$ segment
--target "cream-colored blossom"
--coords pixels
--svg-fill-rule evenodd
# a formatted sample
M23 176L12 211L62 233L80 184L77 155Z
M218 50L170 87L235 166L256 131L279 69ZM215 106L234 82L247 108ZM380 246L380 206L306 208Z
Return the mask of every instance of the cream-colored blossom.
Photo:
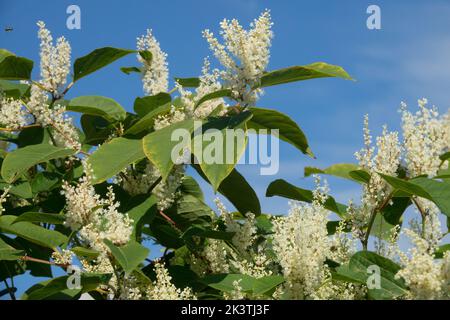
M26 111L23 106L21 101L10 98L3 97L2 99L0 96L0 125L8 129L14 130L18 130L22 127L28 124L29 119Z
M448 116L441 117L435 107L427 107L428 102L426 98L418 100L419 110L414 114L407 110L407 105L403 102L401 106L402 118L402 125L404 141L405 155L405 162L409 175L413 177L425 174L431 177L436 175L441 166L441 161L438 157L448 150L450 138Z
M84 165L86 175L80 179L79 183L75 186L70 185L65 181L62 192L66 199L66 225L73 230L79 230L79 235L92 248L101 251L105 251L105 246L102 240L107 239L117 245L121 245L125 244L129 241L132 231L132 220L125 214L118 212L119 203L115 199L114 193L111 186L108 188L107 199L102 199L96 194L91 182L91 169L85 161Z
M72 263L73 257L74 255L72 251L70 250L64 249L60 251L62 252L56 251L54 251L51 256L53 260L56 264L65 265L71 265Z
M330 243L326 225L328 221L328 211L323 207L323 203L316 199L312 204L291 203L291 208L288 216L275 219L273 223L273 249L276 255L286 281L284 288L285 293L289 299L306 299L311 298L321 285L326 278L326 267L324 263L327 257L330 256Z
M71 66L71 49L70 45L64 37L57 38L56 45L53 45L53 39L49 30L45 28L45 23L40 20L37 24L39 28L38 35L40 41L40 53L41 75L40 83L49 91L57 95L59 89L66 84L68 74L69 74Z
M154 300L195 300L196 298L193 293L191 288L186 288L182 290L178 288L171 282L172 278L169 274L167 270L162 262L156 262L155 264L156 280L153 284L149 289L147 294L149 299Z
M220 24L224 44L220 43L209 30L203 31L203 35L209 43L211 49L216 57L225 69L222 73L222 79L225 80L226 84L232 91L234 98L245 105L251 105L256 101L262 90L252 88L259 83L269 61L271 41L273 34L271 29L272 25L270 13L267 9L261 16L252 23L250 30L245 30L236 19L230 20L224 19Z
M30 112L34 117L36 123L45 126L49 126L53 128L53 134L55 142L57 146L64 146L72 149L79 150L81 146L78 133L72 121L72 118L67 115L65 107L58 103L51 108L48 102L48 97L46 93L36 85L32 85L30 99L27 105Z
M138 60L142 63L142 72L143 76L142 79L145 95L155 95L159 93L168 91L168 71L167 54L161 50L159 43L153 35L151 29L147 30L147 34L142 36L137 39L137 50L141 51L145 50L151 52L152 56L150 63L143 58L142 58L140 54L137 55Z
M431 247L429 243L418 234L406 228L404 232L412 240L413 247L409 249L409 255L399 251L400 260L402 264L402 268L395 277L404 279L406 284L409 288L409 292L407 298L414 299L441 299L448 295L448 264L448 253L443 261L436 261L434 258L434 252L435 248Z

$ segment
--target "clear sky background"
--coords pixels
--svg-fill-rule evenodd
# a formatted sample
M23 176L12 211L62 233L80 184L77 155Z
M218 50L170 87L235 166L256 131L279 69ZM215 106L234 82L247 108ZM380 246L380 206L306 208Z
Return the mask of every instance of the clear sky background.
M275 33L268 70L322 61L343 66L357 81L353 82L339 79L319 79L268 88L257 106L277 109L291 116L305 132L317 159L309 159L291 146L282 142L280 146L280 172L275 176L259 176L258 166L240 166L239 169L253 185L260 198L264 213L287 213L288 205L285 199L265 198L265 190L269 183L278 178L283 178L294 184L304 187L311 187L311 179L303 178L303 168L308 165L322 167L341 162L354 162L354 154L362 145L362 126L364 114L368 113L374 135L381 133L381 126L386 123L391 130L399 130L400 118L398 111L401 100L406 102L415 111L417 98L426 97L444 113L450 105L450 1L401 0L391 1L339 0L269 1L256 0L138 1L67 1L63 0L45 1L0 0L0 46L35 61L35 76L38 77L38 57L37 20L44 20L55 38L63 34L72 44L73 60L99 47L108 46L134 49L137 36L144 34L147 28L151 28L168 56L171 77L199 76L204 56L212 56L205 41L201 36L201 30L208 28L217 34L219 22L224 18L237 18L245 27L266 8L271 9ZM131 112L134 99L143 95L140 79L137 75L124 75L118 68L137 64L135 56L128 56L94 74L80 80L70 92L68 98L84 95L102 95L114 98ZM359 199L359 186L330 177L331 192L338 200L345 203L351 198ZM66 25L66 9L71 3L81 7L81 30L67 30ZM370 30L366 28L367 8L371 3L381 7L381 30ZM20 293L31 284L29 276L16 278ZM203 184L206 196L210 201L214 197L210 187ZM13 32L5 32L4 27L13 27Z

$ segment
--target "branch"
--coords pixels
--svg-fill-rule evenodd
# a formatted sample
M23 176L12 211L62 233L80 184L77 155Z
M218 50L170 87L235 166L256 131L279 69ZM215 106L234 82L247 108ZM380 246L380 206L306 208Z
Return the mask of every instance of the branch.
M371 214L371 215L365 236L363 240L362 239L363 250L367 250L370 233L374 223L377 213L382 211L387 205L391 199L393 195L393 190L386 198L382 204L378 207L375 208Z
M68 264L60 264L53 262L36 258L31 257L27 256L23 256L19 258L20 260L27 261L35 262L45 264L59 266L65 268L66 268L70 265Z

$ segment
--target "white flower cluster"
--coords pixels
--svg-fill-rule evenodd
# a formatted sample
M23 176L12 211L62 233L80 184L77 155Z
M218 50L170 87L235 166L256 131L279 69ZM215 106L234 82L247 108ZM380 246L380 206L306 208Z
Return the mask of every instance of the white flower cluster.
M41 78L40 83L49 91L56 94L60 88L66 84L68 73L69 75L71 64L71 47L64 37L57 38L56 45L54 45L52 36L49 30L45 28L45 23L40 20L37 24L39 28L38 35L40 41L40 50Z
M218 111L216 115L223 115L226 108L218 109L222 106L226 106L224 99L220 98L212 99L201 102L202 98L209 94L220 90L222 86L219 80L220 78L220 72L216 69L210 71L210 64L209 59L205 58L201 76L199 77L200 83L194 92L185 89L178 83L175 84L177 90L180 94L181 106L176 107L173 104L169 113L158 117L155 121L154 126L155 131L175 123L180 122L186 119L195 119L199 120L207 118L213 111Z
M330 254L330 245L326 225L328 221L328 213L319 201L312 204L291 203L291 208L287 217L281 217L276 219L273 223L273 248L283 272L286 282L284 286L285 295L290 299L305 299L312 298L315 293L326 279L326 268L324 264L326 259Z
M221 75L226 84L232 91L234 98L244 105L253 105L261 91L253 89L254 86L258 85L267 65L269 61L271 41L273 34L271 29L272 25L270 13L267 9L261 16L252 23L250 30L245 30L236 19L230 20L224 19L221 23L221 34L224 40L224 44L220 43L209 30L203 31L203 35L208 42L213 53L226 70Z
M124 177L116 179L126 191L132 195L147 194L152 186L156 183L158 179L161 175L158 169L149 162L148 161L143 172L136 171L131 168L127 168L124 172ZM177 190L182 182L183 181L185 169L183 165L176 165L171 173L165 181L161 181L153 188L152 193L158 198L158 207L160 210L164 210L168 208L173 204L177 197Z
M220 199L216 198L214 201L217 207L220 214L220 218L224 221L226 227L226 231L235 233L232 239L232 244L234 245L238 252L242 253L246 252L249 247L252 246L255 240L256 231L255 220L255 215L250 212L246 214L246 218L242 224L237 221L233 218L232 213L228 212L226 208Z
M162 262L156 262L155 264L156 280L153 284L149 289L147 293L148 298L152 300L194 300L197 299L190 288L186 288L182 290L175 287L171 281L172 279L167 270Z
M358 237L364 237L364 230L371 215L387 198L392 188L376 173L380 172L395 177L399 166L404 165L409 177L414 177L421 175L435 176L439 169L444 169L448 167L448 161L443 161L438 157L450 149L450 126L449 115L440 116L435 107L428 108L426 99L418 99L419 111L413 114L406 109L406 104L402 103L401 107L402 119L402 130L403 140L399 142L399 132L388 132L384 125L382 135L377 138L377 154L372 144L372 139L368 126L368 115L364 120L364 141L365 147L355 154L361 168L369 172L371 176L370 182L364 185L361 207L357 207L353 205L349 206L349 213L352 218L354 230ZM416 204L421 203L423 218L427 220L426 227L423 233L430 241L436 241L437 235L440 228L439 217L439 211L434 204L423 199L416 199Z
M117 245L121 245L125 244L129 241L132 231L132 225L133 221L127 215L118 212L119 203L115 201L115 196L111 187L108 188L107 199L102 199L95 192L94 188L91 183L91 170L88 164L84 162L85 176L81 178L76 186L71 186L65 181L62 192L66 199L66 220L65 224L73 230L79 230L80 237L92 248L99 251L105 251L105 246L102 240L107 239Z
M63 265L71 265L72 263L74 254L73 253L71 250L64 249L60 252L58 251L54 251L51 256L53 260L56 264Z
M384 125L382 135L376 138L376 149L372 144L372 137L370 133L368 114L364 118L364 148L354 154L359 163L359 166L370 174L370 179L369 183L363 185L363 192L360 206L358 207L352 204L348 206L348 213L351 217L353 232L357 238L363 239L365 236L365 228L374 210L377 210L389 194L392 188L378 173L390 175L395 175L400 164L401 148L397 132L389 132Z
M232 286L233 284L233 289L231 292L227 293L225 291L224 296L225 300L243 300L245 297L245 295L240 284L242 280L242 279L238 280L233 281Z
M259 278L273 274L273 262L265 253L265 248L261 247L253 248L256 241L256 236L257 230L255 216L253 213L247 213L244 221L238 221L234 219L232 213L228 212L223 203L217 198L215 201L219 214L219 219L224 223L226 231L234 233L231 240L232 248L223 241L214 239L208 239L207 243L201 254L201 260L192 255L192 260L195 270L199 275L203 275L207 273L223 273L236 272L254 277Z
M66 84L66 78L70 71L70 46L66 40L62 37L57 40L56 47L52 43L52 37L49 31L45 28L45 24L42 21L38 22L39 30L38 35L41 41L40 45L41 49L40 53L41 65L41 80L37 83L31 85L29 101L25 103L21 100L2 98L0 104L0 124L11 130L18 130L31 123L54 128L52 134L55 145L80 150L81 146L77 130L73 124L72 119L66 113L65 107L58 103L54 104L50 102L47 92L51 93L54 101L60 97L58 90Z
M61 104L57 104L51 107L48 102L48 95L36 85L32 85L30 99L27 105L28 109L35 119L35 123L44 126L49 126L53 128L53 134L56 145L78 150L81 148L81 144L79 140L79 136L76 128L73 123L72 118L67 115L65 107Z
M2 97L0 100L0 124L4 127L11 130L18 130L22 127L28 124L29 119L26 111L23 106L21 101L10 98Z
M419 110L414 114L408 111L405 102L401 104L403 136L404 136L405 162L406 166L411 177L413 177L424 174L433 177L442 166L439 156L450 149L450 120L449 115L441 117L435 107L427 108L427 99L418 99Z
M418 234L406 228L404 232L411 240L414 246L409 251L409 256L399 250L400 261L404 267L397 273L396 277L404 279L406 284L410 289L408 298L413 299L443 299L450 298L450 251L445 253L443 259L439 261L434 259L434 254L436 247L430 247L429 243Z
M206 267L210 272L215 273L229 273L230 269L228 257L228 249L226 245L220 240L212 239L208 239L208 243L202 253L204 258L207 262L207 266ZM199 273L203 273L204 271L202 267L199 271Z
M142 79L145 95L155 95L159 93L168 91L168 71L167 54L161 50L159 42L155 38L152 33L152 30L147 30L147 34L137 38L137 51L149 51L152 55L151 62L147 61L138 54L137 57L144 67L142 71L143 77Z
M9 196L9 192L11 188L10 186L3 190L3 192L0 197L0 215L2 215L2 214L5 210L3 206L3 205L7 200Z

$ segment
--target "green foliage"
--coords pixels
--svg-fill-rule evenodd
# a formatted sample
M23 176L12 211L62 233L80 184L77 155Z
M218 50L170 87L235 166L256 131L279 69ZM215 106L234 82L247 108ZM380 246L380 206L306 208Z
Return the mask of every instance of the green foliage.
M33 276L51 278L30 287L21 299L77 299L85 292L97 299L119 298L123 284L130 279L151 287L157 279L156 261L149 261L148 243L163 245L161 260L177 288L190 287L197 298L223 298L240 288L240 294L252 299L271 299L289 280L276 256L275 238L277 223L285 217L263 211L255 189L235 167L246 150L249 130L278 130L278 138L291 145L302 154L315 158L305 134L297 123L280 110L261 108L256 103L245 103L242 97L237 98L233 87L226 81L200 97L204 78L174 78L184 89L202 87L186 96L179 87L147 96L134 97L133 109L123 107L113 99L96 95L66 98L65 94L80 79L132 53L137 54L141 65L120 68L126 74L152 71L158 56L152 52L103 47L75 60L73 67L73 81L59 92L48 92L48 112L52 112L57 104L63 104L67 111L79 113L81 128L77 129L82 147L78 150L63 148L64 142L54 140L54 124L30 120L30 124L19 128L1 128L0 231L0 280L12 282L15 276L28 272ZM395 175L380 174L387 196L368 212L369 221L358 222L362 246L366 249L369 235L390 241L395 230L402 227L404 211L421 197L431 201L450 219L450 188L448 167L443 166L450 158L449 152L440 155L441 167L435 178L408 176L401 166ZM398 277L399 265L373 252L364 250L354 253L346 262L338 263L327 256L323 264L333 277L328 280L331 284L354 284L366 289L372 275L366 271L373 265L381 270L381 288L368 288L366 299L404 299L410 291L404 280ZM291 67L263 73L258 80L242 79L245 94L257 94L260 88L287 83L328 77L352 80L344 68L321 62ZM6 97L19 99L25 109L30 100L30 85L40 86L38 81L23 85L15 80L30 79L33 62L0 48L0 93ZM353 163L339 163L323 169L312 167L304 167L304 176L323 174L343 178L369 187L378 173L370 172ZM323 203L324 208L336 214L342 220L330 220L322 230L330 236L356 232L351 207L337 202L331 195ZM176 170L182 167L192 171L233 204L230 213L218 216L209 204L197 179L186 174L174 183ZM278 179L267 186L266 197L277 196L306 203L317 201L317 193ZM58 267L67 272L67 252L75 255L84 268L79 289L70 289L67 285L70 276L53 278L52 269ZM214 254L233 261L226 272L210 267L208 260ZM433 252L435 259L443 259L450 247L444 244ZM107 262L102 274L93 273L91 269L101 259ZM264 257L270 262L266 273L255 276ZM240 229L252 233L252 240L247 243L239 237ZM188 133L187 140L172 137L178 128ZM186 164L172 161L178 156L192 162ZM173 113L184 111L184 118L172 119ZM78 210L84 210L79 221L72 221ZM68 197L79 196L78 202L69 204ZM218 161L202 161L205 153ZM85 235L97 231L95 241ZM114 275L118 291L110 284ZM197 116L196 111L204 111L207 115ZM154 167L154 177L146 171ZM242 140L233 134L240 130ZM83 206L94 202L92 209ZM221 138L211 134L213 128ZM205 253L208 248L214 252Z
M325 174L342 178L347 179L351 179L351 180L355 179L349 173L358 169L358 166L354 164L348 163L341 163L339 164L335 164L331 166L324 169L321 169L313 167L305 167L304 169L304 173L305 177L307 177L313 174Z
M308 144L306 136L297 124L286 115L276 110L266 109L253 107L249 108L253 115L247 124L248 129L253 129L257 130L264 129L270 130L271 134L273 129L279 130L279 138L291 144L302 152L313 157L314 156Z
M67 237L59 232L53 230L49 230L42 227L29 222L16 222L17 217L9 215L0 216L0 230L5 233L9 234L13 234L17 236L39 245L50 248L55 248L67 242Z
M0 49L0 79L11 80L26 80L30 79L32 68L33 70L33 61L22 57L18 57L12 53L4 49Z
M108 142L103 144L90 156L88 161L93 171L93 183L99 183L111 178L127 167L129 165L145 157L145 156L142 146L142 141L139 139L128 139L120 137L119 138L115 138Z
M380 289L369 289L368 292L369 297L376 299L391 299L403 296L407 293L407 289L403 281L395 278L396 273L400 270L400 267L395 263L375 253L367 251L361 251L354 254L350 260L349 264L338 267L333 277L339 280L343 280L365 285L372 274L368 272L370 267L374 266L380 269Z
M246 147L247 142L246 135L243 140L238 137L239 129L246 133L246 123L251 119L252 115L250 112L244 112L235 116L216 118L210 120L202 125L202 135L195 135L193 141L193 153L200 162L200 168L216 192L222 181L230 174L244 152ZM211 139L216 139L206 133L211 129L216 129L220 131L220 136L224 138L218 149L210 152L218 156L218 163L209 163L203 160L203 155L208 152ZM231 134L227 134L227 129Z
M295 66L277 70L266 73L261 79L260 87L265 87L287 83L292 82L308 80L317 78L332 77L337 77L342 78L348 80L352 80L352 79L343 68L338 66L332 65L322 62L319 62L308 65L302 66Z
M149 250L137 242L131 241L124 246L120 247L115 246L111 241L105 239L104 241L105 243L111 251L112 254L119 264L123 269L126 274L130 273L138 267L149 254Z
M74 67L74 81L76 81L104 67L126 55L127 55L136 51L132 50L122 49L110 47L106 47L102 48L99 48L84 56L75 60Z
M280 179L272 182L268 187L266 193L266 197L279 196L294 200L310 203L313 201L313 195L312 191L296 187L282 179ZM346 215L347 207L344 205L336 202L333 197L329 197L324 204L325 208L337 214L341 217L345 217Z
M29 169L33 166L55 159L62 158L73 155L75 150L72 150L53 146L49 144L39 144L37 145L27 146L23 148L17 149L7 154L3 161L1 169L1 175L6 182L12 183Z
M126 116L126 111L117 102L110 98L98 96L83 96L72 99L69 103L66 108L68 110L82 113L95 116L100 116L110 121L123 121Z

